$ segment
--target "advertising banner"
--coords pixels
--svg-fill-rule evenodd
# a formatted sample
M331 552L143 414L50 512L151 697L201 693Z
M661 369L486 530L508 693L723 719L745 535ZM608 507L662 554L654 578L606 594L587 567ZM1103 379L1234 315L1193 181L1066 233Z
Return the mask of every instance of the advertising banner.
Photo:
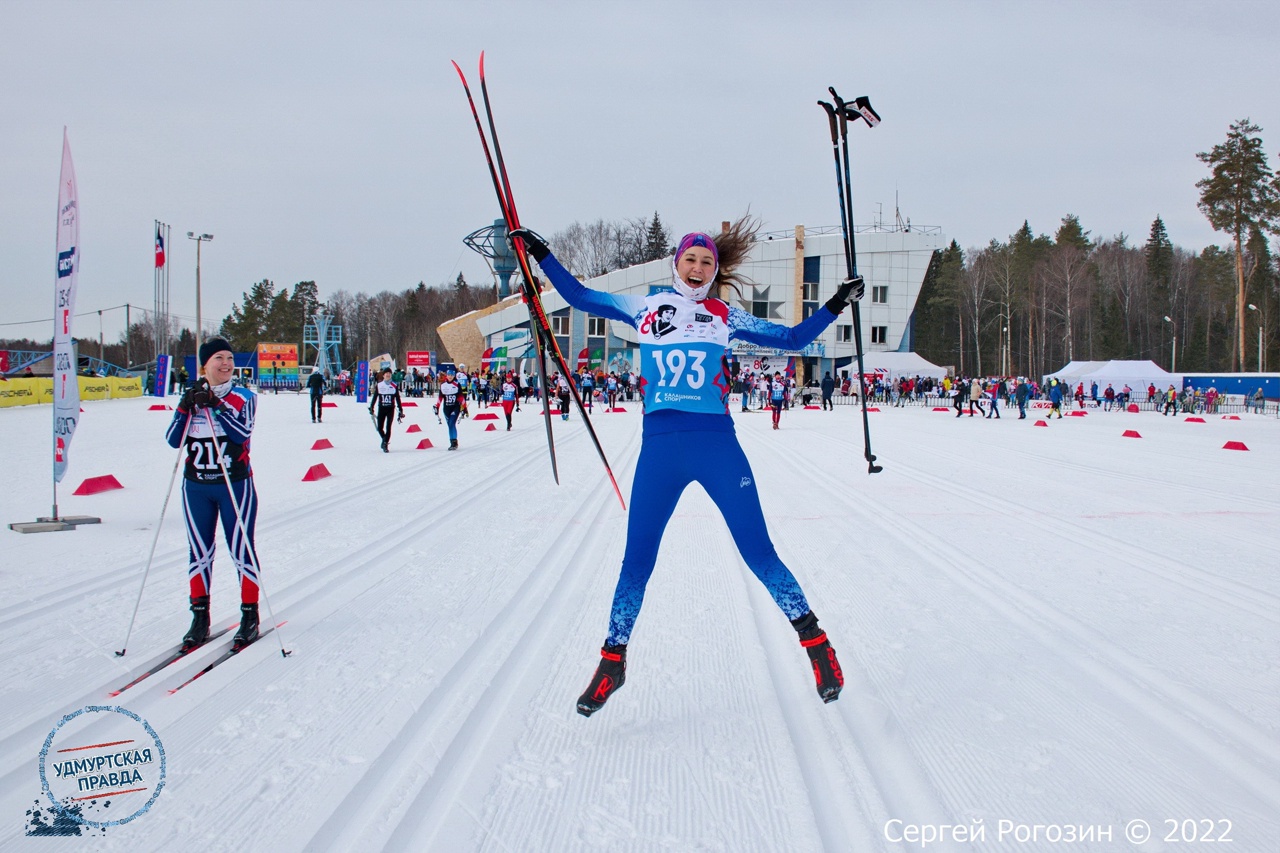
M298 388L298 344L259 343L257 348L259 385L264 387L279 388Z
M65 127L58 200L57 257L55 286L54 353L53 471L55 483L61 482L67 469L70 444L78 422L80 405L71 323L75 312L76 284L79 265L78 250L78 197L74 168Z

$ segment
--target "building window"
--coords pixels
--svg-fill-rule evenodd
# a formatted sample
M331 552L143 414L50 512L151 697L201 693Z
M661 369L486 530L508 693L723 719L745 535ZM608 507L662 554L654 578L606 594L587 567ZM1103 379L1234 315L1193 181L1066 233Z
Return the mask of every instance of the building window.
M874 286L872 289L872 302L876 304L887 304L888 288L887 286Z
M806 301L816 301L819 299L818 292L819 286L817 282L809 282L807 281L803 283L803 299Z
M873 326L871 329L871 344L883 344L887 343L887 326Z
M853 341L852 332L852 325L840 325L836 327L836 340L840 343L847 343Z
M600 317L588 317L587 322L587 335L590 337L604 337L606 333L606 318Z
M820 266L821 256L805 256L803 262L803 282L808 283L817 283L820 279Z
M752 313L754 317L768 319L769 317L769 303L766 301L752 301Z
M570 332L570 317L566 314L564 315L554 315L551 317L552 333L558 336L568 336Z
M818 302L804 302L802 305L802 319L808 319L815 313L818 307Z

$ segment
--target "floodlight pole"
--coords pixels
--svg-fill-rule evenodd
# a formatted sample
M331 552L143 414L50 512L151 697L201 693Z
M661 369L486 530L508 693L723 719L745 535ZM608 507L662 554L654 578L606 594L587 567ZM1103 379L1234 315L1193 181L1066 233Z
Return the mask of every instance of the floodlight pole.
M199 363L199 352L202 337L201 322L201 243L213 240L213 235L207 234L196 235L192 232L187 232L188 238L197 241L196 290L196 322L195 337L196 363L194 379L200 375L201 367Z

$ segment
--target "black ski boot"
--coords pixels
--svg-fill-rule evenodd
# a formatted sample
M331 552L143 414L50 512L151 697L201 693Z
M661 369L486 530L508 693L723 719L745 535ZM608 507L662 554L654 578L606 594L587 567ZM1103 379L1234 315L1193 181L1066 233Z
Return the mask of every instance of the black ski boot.
M801 645L805 648L812 665L818 694L825 704L837 700L844 684L843 674L835 653L824 631L819 628L817 616L811 611L803 616L791 621L799 635Z
M240 626L233 639L233 650L238 651L249 645L259 637L259 616L257 603L241 603L242 618Z
M458 439L451 439L450 444L448 450L452 451L458 449Z
M602 658L587 689L577 701L577 712L584 716L589 716L600 709L612 694L625 683L626 644L614 645L605 644L601 652Z
M193 620L189 630L183 639L181 647L183 651L188 651L201 645L208 639L210 627L209 610L209 596L190 597L190 608L193 614Z

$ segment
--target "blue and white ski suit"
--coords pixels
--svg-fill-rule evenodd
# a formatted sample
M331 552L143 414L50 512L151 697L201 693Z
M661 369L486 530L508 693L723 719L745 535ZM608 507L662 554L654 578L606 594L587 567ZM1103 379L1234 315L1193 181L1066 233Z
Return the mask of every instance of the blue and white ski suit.
M550 255L539 264L561 296L574 308L631 325L639 332L641 351L640 387L644 401L643 438L631 494L626 544L621 571L615 591L606 643L612 645L628 643L656 560L662 535L684 489L694 480L703 487L722 513L745 562L790 620L808 613L810 607L795 577L779 558L767 532L754 476L737 439L728 407L730 380L725 357L731 338L785 350L802 350L837 317L824 306L797 326L790 328L763 320L713 297L696 302L672 290L643 296L610 294L587 288Z

